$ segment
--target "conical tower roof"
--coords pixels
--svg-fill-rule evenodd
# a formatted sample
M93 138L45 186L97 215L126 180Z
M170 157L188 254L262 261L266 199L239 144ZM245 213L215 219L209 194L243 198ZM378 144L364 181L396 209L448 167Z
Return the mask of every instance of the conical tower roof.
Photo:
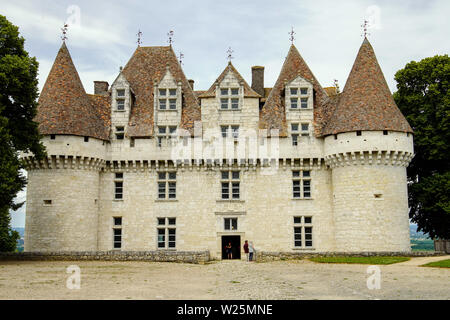
M314 91L314 110L316 126L320 132L322 118L321 114L325 105L328 100L328 96L304 60L295 46L291 45L289 52L285 60L278 78L260 113L260 127L263 129L278 129L280 133L280 136L285 136L287 131L284 93L285 85L299 76L307 80L312 83Z
M70 135L87 136L105 140L109 139L109 129L105 125L104 112L99 114L99 106L86 94L77 71L74 65L66 44L63 42L48 76L39 99L38 113L35 119L39 124L39 129L40 133L45 135L54 134L63 134Z
M371 45L366 37L361 46L339 101L322 134L327 135L355 131L380 131L384 130L404 132L413 132L407 121L395 103Z

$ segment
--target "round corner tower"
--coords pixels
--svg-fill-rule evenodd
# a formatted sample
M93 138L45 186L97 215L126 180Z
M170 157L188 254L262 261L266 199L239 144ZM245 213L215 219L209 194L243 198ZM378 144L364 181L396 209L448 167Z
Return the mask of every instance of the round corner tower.
M336 106L332 119L325 128L325 159L332 172L333 219L334 217L336 252L406 252L410 250L407 183L406 168L413 156L413 137L411 128L395 103L378 63L372 47L366 38L361 47L343 92Z
M39 130L42 135L47 154L46 158L37 161L32 154L24 154L23 158L28 174L25 234L25 251L33 252L58 251L97 251L97 236L100 172L105 162L106 141L110 138L107 122L107 96L93 95L86 94L67 48L63 43L41 93L36 120L39 124Z

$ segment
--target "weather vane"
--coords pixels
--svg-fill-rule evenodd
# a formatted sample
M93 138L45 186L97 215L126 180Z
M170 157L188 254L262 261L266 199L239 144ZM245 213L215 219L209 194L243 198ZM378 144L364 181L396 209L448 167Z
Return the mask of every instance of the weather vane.
M61 38L65 43L66 38L67 40L67 35L68 25L66 22L63 27L64 28L61 28L63 35L62 34Z
M368 30L370 26L370 25L368 20L364 20L364 23L360 26L363 28L363 32L362 36L366 37L365 38L369 35L371 34L367 32L369 31Z
M290 32L288 33L290 36L290 40L292 45L293 44L295 39L294 35L296 34L294 31L293 27L292 27Z
M139 48L142 43L142 34L143 34L140 30L139 28L137 35L137 43Z
M340 88L339 87L338 80L336 79L334 79L334 85L336 89L336 93L340 93Z
M184 64L182 62L183 57L184 59L184 54L181 52L179 52L179 56L178 56L180 64Z
M168 38L168 42L170 45L171 46L173 42L174 42L172 38L173 38L174 33L171 29L167 34Z
M232 55L233 51L234 52L230 46L227 51L227 55L228 53L227 57L229 61L230 62L232 61L230 60L234 58Z

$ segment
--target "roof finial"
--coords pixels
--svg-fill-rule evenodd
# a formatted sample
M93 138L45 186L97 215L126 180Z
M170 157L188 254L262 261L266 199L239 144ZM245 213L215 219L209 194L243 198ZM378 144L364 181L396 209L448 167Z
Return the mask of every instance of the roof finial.
M137 43L139 48L142 43L142 34L143 34L140 30L139 28L137 35Z
M173 42L174 42L173 39L174 32L175 31L171 30L167 33L168 38L168 42L171 47Z
M63 28L61 28L62 32L62 34L61 38L63 41L64 43L67 38L67 36L68 24L66 23L65 22Z
M370 25L368 20L364 20L364 23L360 26L363 28L363 32L362 36L364 36L364 38L367 38L368 35L370 35L370 33L368 33L368 28L369 30Z
M336 93L339 94L340 92L339 83L338 85L338 80L336 79L334 79L334 85L336 89Z
M293 44L295 39L294 35L296 34L293 27L291 27L291 31L288 33L290 36L290 38L289 38L291 42L292 46Z
M231 64L231 59L235 58L232 56L233 51L234 52L230 46L227 51L227 58Z
M184 57L184 55L180 50L178 58L180 63L181 66L183 64L182 60Z

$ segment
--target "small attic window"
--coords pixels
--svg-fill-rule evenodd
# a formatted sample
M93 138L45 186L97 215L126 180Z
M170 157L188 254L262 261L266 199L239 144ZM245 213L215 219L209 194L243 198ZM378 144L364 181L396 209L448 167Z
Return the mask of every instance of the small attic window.
M117 96L120 97L125 97L125 90L123 89L118 89L117 92Z
M89 137L87 136L84 137L84 142L89 142Z
M56 136L53 134L51 134L50 137L51 140L55 140Z
M388 131L386 130L384 130L383 133L383 135L388 135Z
M360 131L356 131L356 135L359 136L363 135L362 134L362 132Z

